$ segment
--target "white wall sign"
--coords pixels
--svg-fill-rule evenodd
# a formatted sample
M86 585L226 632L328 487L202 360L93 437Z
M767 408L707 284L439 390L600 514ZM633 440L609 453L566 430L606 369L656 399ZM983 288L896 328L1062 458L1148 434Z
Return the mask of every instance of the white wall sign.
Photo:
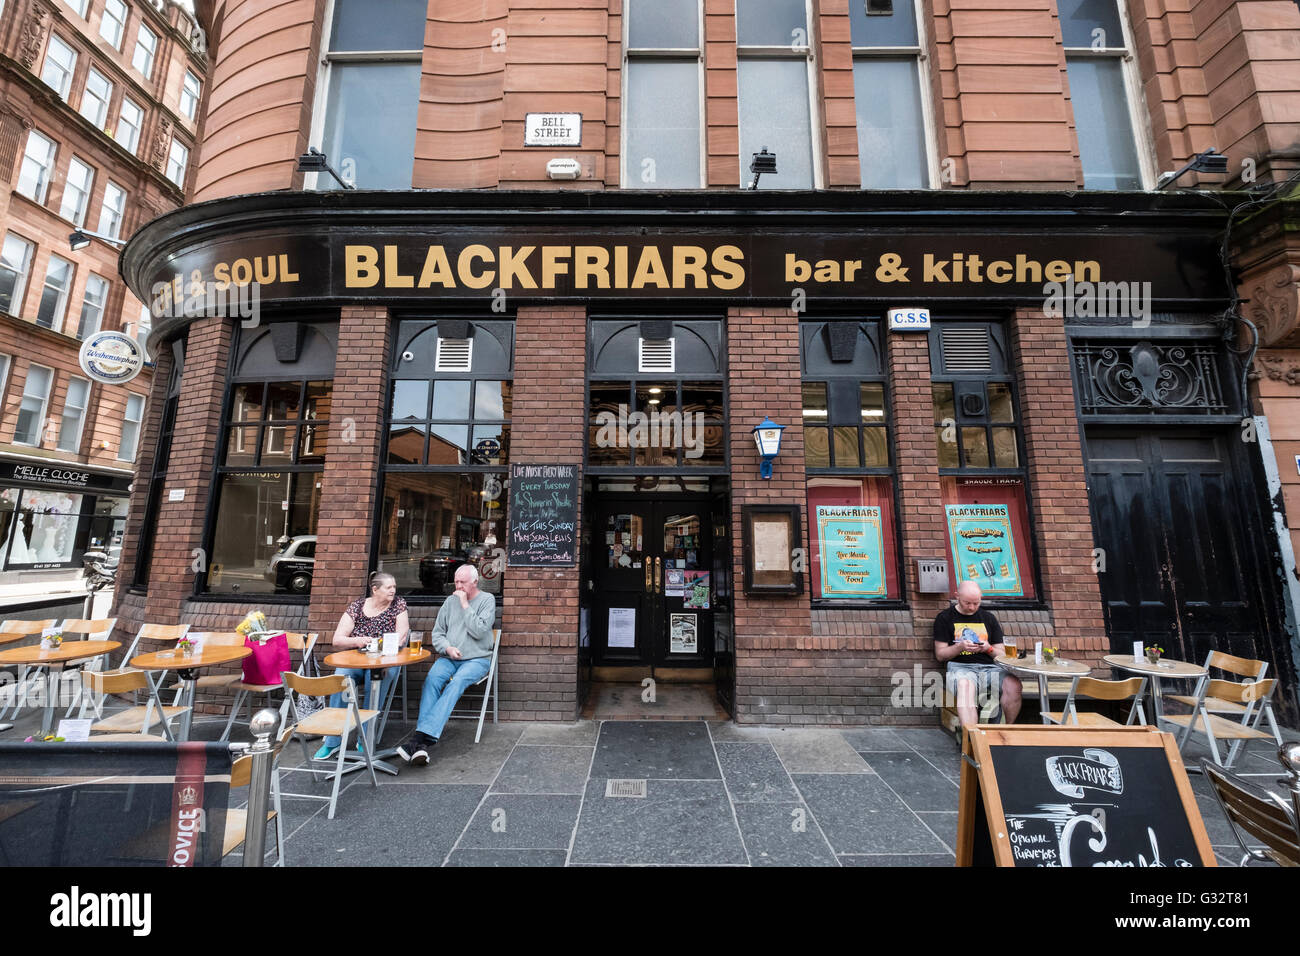
M928 309L911 307L913 308L897 308L888 310L888 326L891 331L905 331L926 330L930 329L930 313Z
M185 498L185 489L180 488L178 489L170 489L168 499L170 502L183 501Z
M581 146L582 113L527 113L525 123L525 146Z

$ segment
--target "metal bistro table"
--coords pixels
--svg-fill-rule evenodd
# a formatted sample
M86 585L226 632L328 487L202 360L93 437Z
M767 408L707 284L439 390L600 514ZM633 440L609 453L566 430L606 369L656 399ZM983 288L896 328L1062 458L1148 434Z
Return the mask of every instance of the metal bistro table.
M1157 727L1163 714L1161 702L1162 694L1160 684L1162 678L1190 679L1207 677L1208 671L1204 666L1176 660L1162 659L1155 666L1144 658L1136 659L1130 654L1113 654L1103 657L1104 662L1116 669L1149 677L1150 691L1152 698L1152 724Z
M1048 714L1050 710L1049 679L1053 677L1071 677L1072 683L1080 677L1090 673L1091 668L1083 663L1064 660L1058 657L1053 663L1035 664L1031 658L1019 658L1013 661L999 655L994 661L1005 669L1029 675L1036 675L1038 679L1041 721L1045 724L1051 724Z
M65 641L57 648L43 651L38 644L0 651L0 665L11 664L49 667L46 677L46 703L42 724L42 737L51 733L58 694L59 675L67 664L74 661L97 657L115 650L122 645L116 641Z
M138 670L164 672L174 670L183 683L181 703L186 709L183 716L179 741L188 741L192 724L194 701L198 676L195 670L241 660L251 655L252 651L248 646L215 645L201 647L198 652L186 656L183 652L175 650L141 654L131 659L130 665ZM165 674L160 672L156 681L148 677L151 697L158 708L165 735L169 740L173 739L159 693Z
M433 655L427 647L422 647L418 653L412 651L408 645L400 649L396 655L385 656L371 655L360 649L342 650L327 655L323 660L326 665L341 670L385 670L392 667L404 667L431 659ZM398 768L383 762L383 758L396 755L396 748L379 749L379 742L383 736L399 680L394 678L384 700L378 700L382 685L382 675L371 675L367 709L380 711L379 724L373 737L377 752L372 755L374 768L393 775L398 773ZM365 767L364 761L356 761L348 754L344 773Z

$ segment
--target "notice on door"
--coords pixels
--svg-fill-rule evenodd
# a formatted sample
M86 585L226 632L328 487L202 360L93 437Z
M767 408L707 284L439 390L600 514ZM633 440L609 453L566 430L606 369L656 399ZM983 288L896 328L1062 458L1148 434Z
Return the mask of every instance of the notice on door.
M607 647L612 648L634 648L636 644L636 608L609 608Z
M509 503L510 518L508 564L515 567L573 566L576 562L576 540L578 485L578 467L574 465L542 465L512 464Z
M697 653L698 646L697 635L697 614L670 614L670 653Z

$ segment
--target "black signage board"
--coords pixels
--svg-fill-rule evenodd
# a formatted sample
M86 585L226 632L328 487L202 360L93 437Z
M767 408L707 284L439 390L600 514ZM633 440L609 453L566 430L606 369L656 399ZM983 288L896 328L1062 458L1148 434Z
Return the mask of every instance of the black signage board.
M516 567L571 567L576 564L577 542L577 514L579 471L578 465L530 464L513 463L511 467L509 498L509 542L507 564Z
M1028 867L1184 867L1217 865L1173 736L1148 727L1081 728L1062 726L1022 726L980 725L966 732L958 818L958 864Z
M75 489L89 493L127 494L133 479L128 476L109 476L62 464L0 462L0 485L14 484L30 486L48 486L63 489Z

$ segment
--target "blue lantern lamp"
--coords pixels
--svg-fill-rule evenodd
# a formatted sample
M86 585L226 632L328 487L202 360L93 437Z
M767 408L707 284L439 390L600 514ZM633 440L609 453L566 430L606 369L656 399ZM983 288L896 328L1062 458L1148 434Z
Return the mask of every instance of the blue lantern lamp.
M770 479L772 475L772 464L780 449L783 430L787 426L779 425L767 417L752 430L761 459L760 476L765 479Z

